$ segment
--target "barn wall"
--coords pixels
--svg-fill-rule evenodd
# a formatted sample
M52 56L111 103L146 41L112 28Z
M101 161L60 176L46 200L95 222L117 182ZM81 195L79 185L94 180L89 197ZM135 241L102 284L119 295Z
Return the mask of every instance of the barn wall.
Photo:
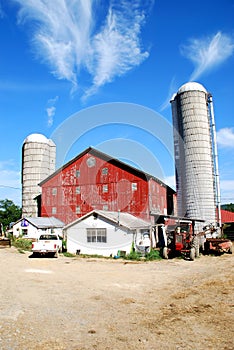
M159 214L167 214L167 187L158 182L153 179L150 179L149 182L149 210L154 213Z
M94 209L113 211L117 211L128 212L145 220L149 220L148 180L125 169L120 167L113 162L112 163L88 153L85 153L82 157L77 159L50 179L42 184L42 207L41 216L54 216L67 224L84 215Z

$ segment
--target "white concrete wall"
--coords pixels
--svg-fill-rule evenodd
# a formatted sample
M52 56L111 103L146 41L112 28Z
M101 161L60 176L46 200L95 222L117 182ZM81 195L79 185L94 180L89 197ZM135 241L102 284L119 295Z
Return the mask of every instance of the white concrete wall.
M24 234L25 238L33 239L37 239L42 234L48 233L48 234L52 233L52 232L51 228L45 229L38 229L34 226L29 223L29 224L27 227L23 227L21 226L22 220L20 221L14 225L13 226L13 235L14 237L18 237L23 234L23 230L26 229L27 229L27 235ZM57 234L62 237L63 234L62 229L63 228L54 228L53 231L53 233Z
M132 244L134 238L134 234L116 225L113 225L106 221L99 218L95 219L92 215L76 224L66 230L67 240L67 250L69 253L76 254L77 250L80 250L80 254L96 255L108 256L112 255L113 256L117 255L118 250L124 251L128 254L131 250ZM87 235L86 228L106 228L107 232L107 242L105 243L97 242L93 243L91 242L87 242Z

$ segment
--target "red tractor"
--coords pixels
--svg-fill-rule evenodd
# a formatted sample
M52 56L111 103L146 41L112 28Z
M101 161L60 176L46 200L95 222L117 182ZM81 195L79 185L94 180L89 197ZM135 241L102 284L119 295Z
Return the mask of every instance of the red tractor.
M167 240L166 244L163 249L163 257L165 258L178 256L182 255L183 257L188 259L193 260L199 255L199 238L194 235L192 223L188 222L180 222L180 224L176 226L172 229L167 230Z

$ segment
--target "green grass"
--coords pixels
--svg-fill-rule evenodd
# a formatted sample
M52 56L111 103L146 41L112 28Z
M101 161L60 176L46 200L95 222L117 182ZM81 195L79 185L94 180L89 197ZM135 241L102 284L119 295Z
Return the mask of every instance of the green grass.
M62 254L66 257L76 257L76 255L74 254L72 254L68 252L63 252Z

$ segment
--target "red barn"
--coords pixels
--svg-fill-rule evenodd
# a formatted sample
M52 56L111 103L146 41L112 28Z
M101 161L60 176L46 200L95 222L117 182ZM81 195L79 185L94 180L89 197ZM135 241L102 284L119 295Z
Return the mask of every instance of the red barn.
M101 210L127 212L135 216L149 221L153 221L151 214L168 215L174 214L174 207L175 191L158 179L110 156L90 147L84 151L55 172L40 183L42 188L41 205L41 216L54 216L67 224L95 209Z

